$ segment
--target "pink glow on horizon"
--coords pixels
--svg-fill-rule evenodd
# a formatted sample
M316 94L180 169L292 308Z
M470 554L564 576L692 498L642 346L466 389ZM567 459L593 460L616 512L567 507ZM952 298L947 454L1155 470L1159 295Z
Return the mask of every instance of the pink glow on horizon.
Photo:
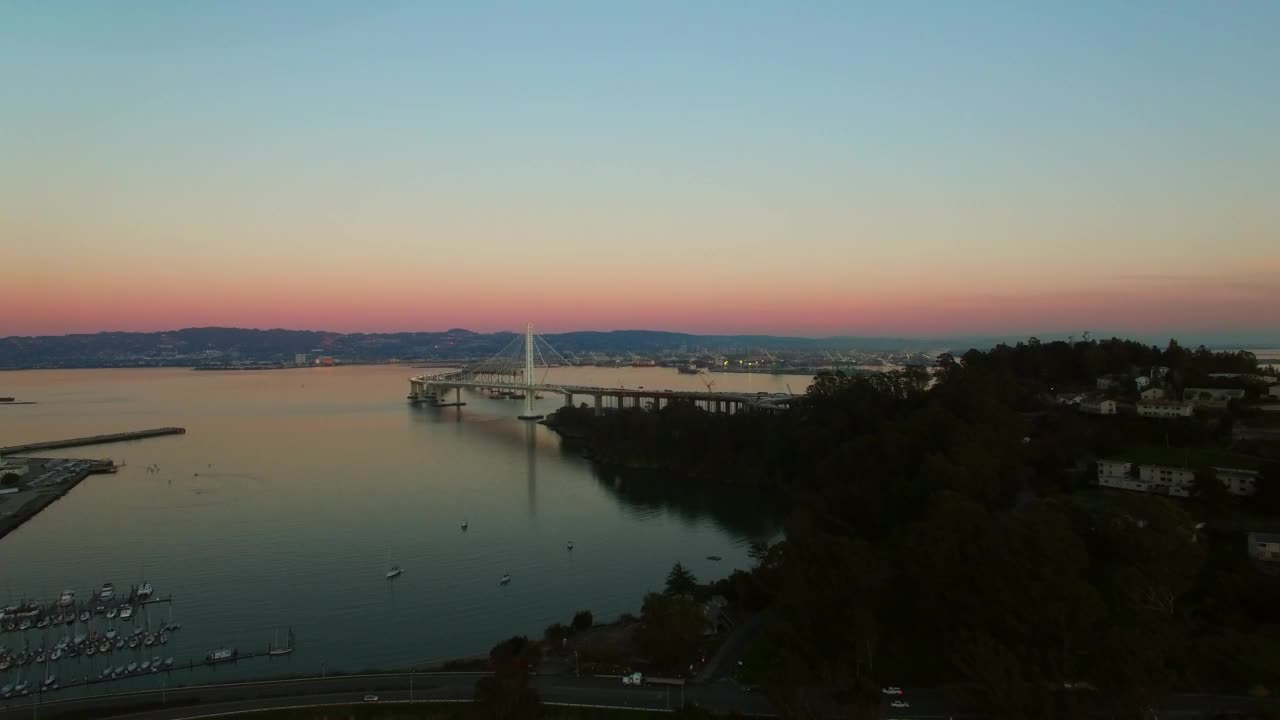
M105 276L78 280L52 295L48 279L15 277L0 293L7 311L0 321L0 336L78 333L106 330L151 331L206 326L308 329L350 332L436 331L456 327L479 331L516 329L529 318L544 332L635 328L712 334L759 333L811 336L834 335L928 336L1073 332L1094 328L1156 332L1211 328L1217 330L1268 330L1280 325L1272 293L1280 277L1261 262L1249 273L1204 276L1111 278L1086 288L1058 284L1039 291L1013 282L980 294L920 280L860 289L819 282L805 283L713 283L665 287L635 283L611 287L605 282L540 283L532 293L505 282L442 280L416 285L392 276L384 286L340 279L278 278L266 283L223 277L202 278L198 285L171 274L144 283Z

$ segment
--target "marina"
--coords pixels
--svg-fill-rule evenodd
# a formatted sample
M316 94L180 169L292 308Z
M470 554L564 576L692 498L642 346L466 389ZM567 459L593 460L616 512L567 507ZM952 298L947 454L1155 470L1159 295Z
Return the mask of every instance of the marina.
M115 584L109 582L83 593L67 588L54 600L46 602L27 599L0 608L0 682L0 700L114 681L143 675L188 670L267 657L274 658L290 655L296 650L293 629L289 628L281 645L278 631L263 649L242 651L234 647L220 647L207 652L202 658L192 657L176 661L172 655L159 655L182 626L172 619L173 595L158 595L146 581L118 594ZM167 605L166 619L152 623L150 606ZM106 663L98 670L94 658Z

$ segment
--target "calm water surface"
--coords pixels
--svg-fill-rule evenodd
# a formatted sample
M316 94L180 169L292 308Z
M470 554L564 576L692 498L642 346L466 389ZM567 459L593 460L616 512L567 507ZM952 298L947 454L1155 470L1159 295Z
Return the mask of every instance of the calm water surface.
M186 426L187 435L39 453L42 457L110 457L127 465L116 475L93 476L0 542L0 601L32 596L50 600L67 587L83 598L107 580L122 588L146 578L160 594L174 593L173 618L184 626L164 648L63 660L50 670L64 679L98 674L103 666L158 655L196 661L217 646L259 651L292 626L298 647L292 656L172 673L168 685L267 674L394 667L486 652L496 641L513 634L539 635L544 627L586 607L601 621L638 610L643 593L660 588L670 564L679 559L706 580L746 566L749 541L777 536L780 519L766 499L684 484L602 477L583 459L561 450L559 437L545 427L513 418L524 403L464 395L465 408L430 409L406 404L407 376L422 372L392 365L249 372L199 372L177 369L0 372L0 393L39 404L0 408L0 445L169 425ZM808 377L722 374L689 376L664 368L569 368L546 371L546 381L610 386L701 389L708 380L719 390L803 392ZM63 634L27 632L26 642L48 646ZM112 683L119 687L160 684L159 676ZM383 579L389 561L406 569L395 582ZM166 605L152 605L151 623L168 619ZM0 645L21 646L24 634L6 633ZM550 396L539 404L550 413L562 400ZM510 585L498 586L502 573L513 575ZM0 684L18 679L12 670Z

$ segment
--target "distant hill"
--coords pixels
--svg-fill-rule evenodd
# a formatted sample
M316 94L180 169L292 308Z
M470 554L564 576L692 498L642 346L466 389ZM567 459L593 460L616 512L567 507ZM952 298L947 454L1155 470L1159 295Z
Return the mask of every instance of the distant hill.
M204 327L158 332L108 332L74 335L0 338L0 369L87 367L190 366L234 362L292 362L295 355L331 356L344 362L376 362L390 360L444 360L489 357L517 339L514 332L478 333L457 327L443 332L349 333L299 330ZM608 332L584 331L542 335L552 346L564 353L616 355L631 353L658 355L676 352L749 353L757 350L811 352L933 352L990 348L1002 342L1015 343L1024 337L907 338L842 336L815 338L762 335L704 335L648 330L617 330ZM1258 337L1250 347L1274 347L1277 343ZM1168 338L1141 338L1163 347Z
M517 337L513 332L479 333L457 328L443 332L347 333L278 329L251 329L207 327L158 332L109 332L74 335L0 338L0 368L187 366L231 362L292 362L295 355L332 356L346 362L373 362L389 360L441 360L483 357L497 353ZM646 330L621 330L605 332L584 331L542 335L551 345L562 352L606 354L688 352L703 350L721 353L767 350L935 350L948 348L937 341L850 337L808 338L755 335L702 335Z

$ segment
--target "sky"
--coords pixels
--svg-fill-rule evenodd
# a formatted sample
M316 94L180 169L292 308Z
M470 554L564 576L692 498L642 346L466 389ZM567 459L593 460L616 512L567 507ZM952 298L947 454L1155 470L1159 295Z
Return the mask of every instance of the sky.
M0 336L219 325L366 331L518 328L531 319L541 330L640 328L709 333L930 336L1127 332L1149 336L1211 333L1280 341L1280 2L759 2L433 2L0 0Z

